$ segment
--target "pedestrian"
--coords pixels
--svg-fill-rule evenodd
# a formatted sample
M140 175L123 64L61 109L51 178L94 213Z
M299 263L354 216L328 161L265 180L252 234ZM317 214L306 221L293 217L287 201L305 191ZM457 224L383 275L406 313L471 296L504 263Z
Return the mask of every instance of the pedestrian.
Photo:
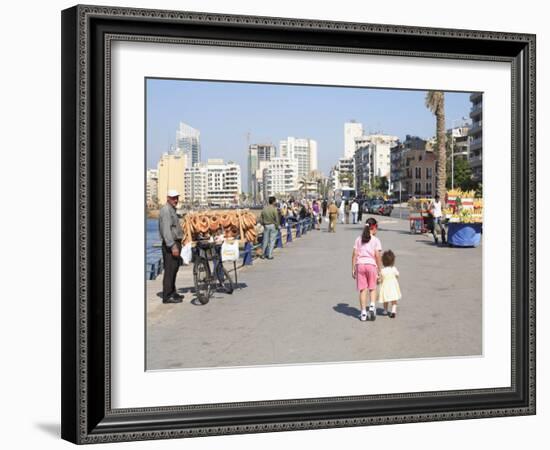
M322 217L325 218L327 213L328 203L327 199L325 197L322 202Z
M273 259L273 251L275 244L280 222L278 212L275 206L276 197L270 196L268 200L268 204L262 210L260 217L260 222L264 228L262 242L262 259L266 258L270 260Z
M382 249L380 240L375 235L376 219L369 219L365 225L361 236L357 237L353 248L352 257L352 276L356 281L357 290L359 291L359 299L361 311L360 316L361 321L369 320L374 321L376 318L376 298L377 294L376 289L382 263L380 254ZM367 313L367 303L370 292L370 305Z
M339 211L334 201L333 200L328 208L329 222L328 232L335 232L336 230L336 224Z
M362 199L359 203L358 201L358 215L357 219L359 223L362 222L362 217L364 205L364 203Z
M382 261L383 267L380 273L381 282L379 290L379 302L383 302L386 313L390 318L396 318L397 303L402 297L398 280L399 272L395 265L395 255L390 249L382 254ZM388 311L388 307L391 303L391 312Z
M352 219L352 223L355 224L357 223L357 218L359 210L359 206L356 199L354 199L351 205L351 211Z
M286 226L287 212L287 206L286 202L283 202L279 210L280 222L281 227L285 227Z
M319 204L316 199L315 201L314 199L312 206L314 229L319 230L320 230L319 220L320 214L320 209Z
M350 203L348 199L346 199L345 202L344 210L345 218L345 224L349 224L349 217L351 208Z
M339 208L339 222L342 224L346 223L345 222L345 218L344 220L345 214L345 202L342 198Z
M181 254L183 234L183 230L176 212L176 208L179 200L179 194L176 190L170 189L167 194L167 203L160 209L159 216L159 232L162 242L162 251L164 267L162 299L163 303L181 303L183 296L177 293L175 285L176 276L181 262Z
M439 230L439 234L441 234L442 244L446 244L446 233L442 221L442 205L440 199L440 195L436 194L435 199L431 203L429 207L429 211L433 217L433 228L432 232L434 239L435 243L438 244L439 240L437 236Z

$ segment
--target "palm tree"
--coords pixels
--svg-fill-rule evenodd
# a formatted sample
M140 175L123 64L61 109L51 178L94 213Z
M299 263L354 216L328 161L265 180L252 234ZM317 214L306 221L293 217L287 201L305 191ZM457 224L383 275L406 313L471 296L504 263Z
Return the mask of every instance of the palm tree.
M446 142L445 121L444 98L444 93L440 91L428 91L426 95L425 102L426 107L436 116L436 130L437 152L437 175L438 179L437 186L437 192L439 195L442 202L444 202L446 190Z
M305 175L298 181L299 189L299 190L304 192L304 197L307 198L308 190L308 179Z

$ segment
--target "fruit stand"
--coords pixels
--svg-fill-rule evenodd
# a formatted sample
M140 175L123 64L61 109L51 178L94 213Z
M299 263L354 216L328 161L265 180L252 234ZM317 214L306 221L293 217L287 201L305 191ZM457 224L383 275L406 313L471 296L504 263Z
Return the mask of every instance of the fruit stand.
M481 240L483 212L483 200L474 198L474 191L462 191L458 189L449 190L447 194L446 209L443 211L446 219L447 229L447 240L449 245L460 247L476 247L480 244Z

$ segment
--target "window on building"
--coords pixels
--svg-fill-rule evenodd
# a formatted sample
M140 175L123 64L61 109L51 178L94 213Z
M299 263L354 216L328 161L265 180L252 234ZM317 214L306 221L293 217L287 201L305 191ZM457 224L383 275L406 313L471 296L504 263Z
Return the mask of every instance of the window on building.
M420 167L416 167L415 170L415 177L416 179L420 179L421 177L421 169Z
M432 168L426 168L426 177L427 179L431 179L432 177Z

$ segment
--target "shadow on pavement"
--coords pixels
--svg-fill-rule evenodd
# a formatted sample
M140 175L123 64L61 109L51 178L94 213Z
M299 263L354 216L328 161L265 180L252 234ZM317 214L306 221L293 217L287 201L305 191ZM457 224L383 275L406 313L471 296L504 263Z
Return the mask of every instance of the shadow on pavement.
M426 245L435 246L436 246L435 242L432 240L416 240L417 243L422 243Z
M379 228L379 231L390 232L401 234L410 235L414 235L414 234L407 230L395 230L383 228Z
M358 319L360 315L360 311L358 308L350 306L349 304L345 303L340 303L333 307L333 309L337 312L346 315L355 319Z
M333 307L334 311L353 318L358 320L360 316L361 311L357 308L350 305L346 303L340 303ZM387 316L386 312L384 308L377 308L376 313L377 316Z

